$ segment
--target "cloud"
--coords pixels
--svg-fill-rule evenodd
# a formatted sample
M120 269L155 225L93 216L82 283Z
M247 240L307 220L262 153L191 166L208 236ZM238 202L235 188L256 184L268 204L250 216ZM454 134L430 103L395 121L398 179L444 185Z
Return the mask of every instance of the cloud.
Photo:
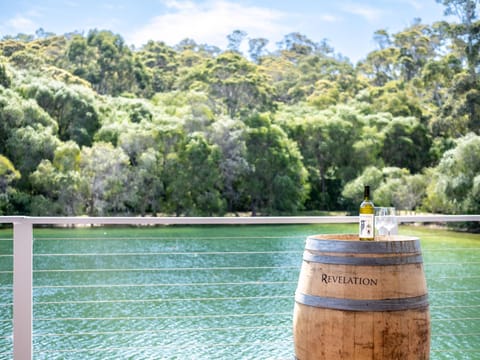
M416 10L419 10L423 8L425 4L422 2L418 0L406 0L406 3L411 6Z
M342 11L355 15L357 15L363 18L369 22L372 23L376 21L382 19L383 11L377 8L371 7L367 5L361 4L351 3L347 3L342 6Z
M6 22L5 27L10 30L11 33L20 33L18 32L27 33L33 33L37 28L37 27L34 21L27 17L22 15L17 15L11 19Z
M192 1L188 1L170 0L164 0L163 3L164 3L166 7L175 9L180 10L189 10L194 9L198 6Z
M235 30L244 30L250 38L264 37L272 41L278 41L287 33L293 31L282 24L288 14L272 9L255 6L244 5L224 0L211 0L201 3L196 3L189 1L168 0L163 2L169 9L167 13L152 18L146 25L127 36L127 41L138 46L144 44L149 40L161 40L170 45L174 45L186 38L192 39L199 43L205 43L225 48L227 44L227 36Z
M319 20L330 23L336 23L342 20L342 19L335 15L327 14L323 14L318 17Z

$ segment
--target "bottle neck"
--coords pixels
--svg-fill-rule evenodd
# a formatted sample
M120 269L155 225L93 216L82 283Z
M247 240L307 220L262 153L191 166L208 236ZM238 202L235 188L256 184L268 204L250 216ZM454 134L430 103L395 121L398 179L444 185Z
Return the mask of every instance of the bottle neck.
M370 200L370 188L369 186L365 186L364 191L364 200Z

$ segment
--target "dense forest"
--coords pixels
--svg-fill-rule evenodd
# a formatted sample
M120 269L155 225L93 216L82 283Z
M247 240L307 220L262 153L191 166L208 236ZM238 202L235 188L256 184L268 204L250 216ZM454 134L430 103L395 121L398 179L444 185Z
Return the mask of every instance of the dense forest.
M125 43L121 35L104 30L58 35L39 30L33 35L4 36L0 42L0 215L171 215L278 214L295 214L301 211L344 211L357 208L364 184L370 184L376 204L402 209L451 214L480 212L480 25L475 1L444 1L446 13L457 15L456 21L424 24L418 19L398 34L381 29L372 34L378 47L355 65L339 53L326 41L316 42L299 33L286 34L274 51L267 51L268 39L250 37L239 29L228 36L228 48L224 50L187 39L172 47L154 40L137 49ZM248 43L248 53L239 50Z

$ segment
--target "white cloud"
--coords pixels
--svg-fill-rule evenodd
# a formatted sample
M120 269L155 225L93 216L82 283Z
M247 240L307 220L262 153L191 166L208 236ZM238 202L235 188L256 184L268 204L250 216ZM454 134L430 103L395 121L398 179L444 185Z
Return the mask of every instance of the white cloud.
M192 1L188 1L170 0L164 0L163 3L164 3L166 7L175 9L180 10L189 10L194 9L198 6Z
M411 7L415 10L420 10L424 8L425 7L425 3L420 0L394 0L390 2L393 3L399 3L397 4L402 5L404 4Z
M281 24L287 14L271 9L254 6L242 5L224 0L212 0L202 3L195 3L191 1L165 0L164 4L171 9L168 13L154 17L146 25L127 36L127 42L140 46L150 40L160 40L172 45L178 44L182 40L186 38L194 39L198 43L205 43L225 48L227 44L226 36L236 30L244 30L250 38L264 37L272 41L278 41L286 34L292 30Z
M14 34L19 32L26 33L33 33L37 28L37 27L34 21L33 21L29 18L22 15L17 15L11 19L6 22L5 27L10 30L12 31L9 32Z
M374 22L382 18L383 11L378 8L371 7L363 4L351 3L347 3L342 6L342 10L345 12L362 17L369 22Z
M320 15L319 18L322 22L323 21L331 23L335 23L341 21L342 19L337 16L329 14L322 14L324 15Z

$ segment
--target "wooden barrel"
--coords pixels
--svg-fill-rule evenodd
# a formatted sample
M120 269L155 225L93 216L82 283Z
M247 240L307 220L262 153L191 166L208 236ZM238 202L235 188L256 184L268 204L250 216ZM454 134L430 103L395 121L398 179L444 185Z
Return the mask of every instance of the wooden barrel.
M370 359L381 360L412 360L429 359L430 337L430 322L427 289L419 238L394 235L390 241L358 241L357 235L316 235L307 238L295 300L293 328L296 360L335 360L346 359L365 360Z

